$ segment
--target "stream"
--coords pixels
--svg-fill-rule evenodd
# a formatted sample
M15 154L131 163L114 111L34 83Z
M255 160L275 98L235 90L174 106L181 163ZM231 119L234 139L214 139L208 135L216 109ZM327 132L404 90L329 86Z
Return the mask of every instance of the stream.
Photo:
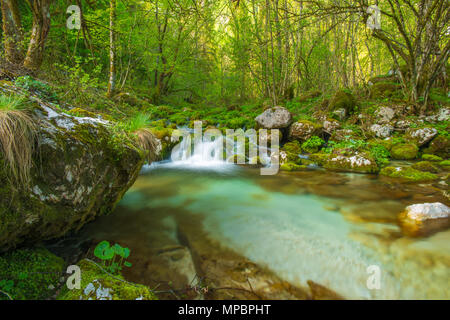
M164 294L175 288L198 285L204 280L212 287L232 287L245 288L252 293L229 290L217 291L210 298L220 299L245 298L301 299L311 297L308 282L316 284L326 292L330 291L345 299L449 299L450 261L450 230L446 228L416 235L406 232L399 222L398 215L410 204L428 202L447 202L440 191L430 185L404 184L372 175L335 173L322 170L281 173L274 176L262 176L258 170L220 162L184 159L177 162L161 162L148 166L111 215L102 217L84 227L76 237L81 241L90 241L94 244L104 239L130 247L133 266L124 270L124 275L131 281L142 283L162 292L161 298L175 298ZM368 283L375 269L380 275L379 286L373 288ZM197 292L187 298L206 298Z

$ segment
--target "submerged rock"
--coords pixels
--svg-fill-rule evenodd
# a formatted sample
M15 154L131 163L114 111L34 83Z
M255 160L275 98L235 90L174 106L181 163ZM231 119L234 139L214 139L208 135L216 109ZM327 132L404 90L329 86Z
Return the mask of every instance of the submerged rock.
M109 123L103 120L89 117L76 117L55 111L51 104L39 101L32 116L38 125L38 149L33 156L34 164L31 169L31 180L29 186L19 186L20 191L9 181L2 155L0 155L0 179L2 183L0 189L0 250L11 248L21 243L48 239L62 236L71 230L76 230L97 217L109 213L136 179L144 162L145 153L136 147L131 140L115 136L111 130Z
M255 120L260 127L268 129L279 129L288 127L292 121L292 114L286 108L280 107L273 107L275 108L270 108L266 110L260 115L255 118Z
M406 236L417 237L429 236L437 232L447 229L450 225L450 208L439 202L431 203L415 204L407 207L399 216L401 229Z

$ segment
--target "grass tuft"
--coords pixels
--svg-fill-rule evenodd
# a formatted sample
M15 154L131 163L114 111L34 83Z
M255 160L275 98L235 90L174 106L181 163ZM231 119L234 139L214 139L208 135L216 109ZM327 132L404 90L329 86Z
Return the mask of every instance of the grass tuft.
M0 95L0 149L2 153L10 174L12 182L18 186L28 186L30 181L30 172L32 165L32 156L37 133L37 127L34 121L28 114L28 107L23 98L12 95Z

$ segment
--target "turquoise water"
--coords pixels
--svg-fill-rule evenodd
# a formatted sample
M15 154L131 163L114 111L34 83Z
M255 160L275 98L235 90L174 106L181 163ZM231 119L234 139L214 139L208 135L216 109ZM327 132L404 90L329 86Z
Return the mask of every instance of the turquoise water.
M132 250L152 245L160 240L162 230L166 230L167 237L176 240L176 224L181 224L188 219L198 221L198 230L227 248L272 271L281 278L295 286L305 288L307 280L311 280L333 290L345 298L356 299L450 299L449 281L450 277L450 230L443 230L423 238L411 238L405 235L398 224L397 216L406 206L421 199L420 187L408 186L404 189L381 182L370 176L337 174L320 171L292 173L264 177L259 175L259 171L228 166L222 170L184 170L177 168L153 168L139 178L137 182L125 196L114 214L96 221L84 231L84 235L107 239L123 239ZM372 273L367 271L375 265L380 271L380 289L369 288L367 283ZM441 199L439 193L424 192L423 197L432 201ZM140 259L145 259L145 254L141 254Z

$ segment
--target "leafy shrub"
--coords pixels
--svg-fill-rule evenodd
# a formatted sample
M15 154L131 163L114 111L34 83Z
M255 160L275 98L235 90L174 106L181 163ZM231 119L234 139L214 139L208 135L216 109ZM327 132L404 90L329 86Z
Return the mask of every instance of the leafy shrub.
M311 153L315 153L319 151L321 147L325 144L325 141L319 137L317 136L313 136L302 144L301 148L306 152Z

